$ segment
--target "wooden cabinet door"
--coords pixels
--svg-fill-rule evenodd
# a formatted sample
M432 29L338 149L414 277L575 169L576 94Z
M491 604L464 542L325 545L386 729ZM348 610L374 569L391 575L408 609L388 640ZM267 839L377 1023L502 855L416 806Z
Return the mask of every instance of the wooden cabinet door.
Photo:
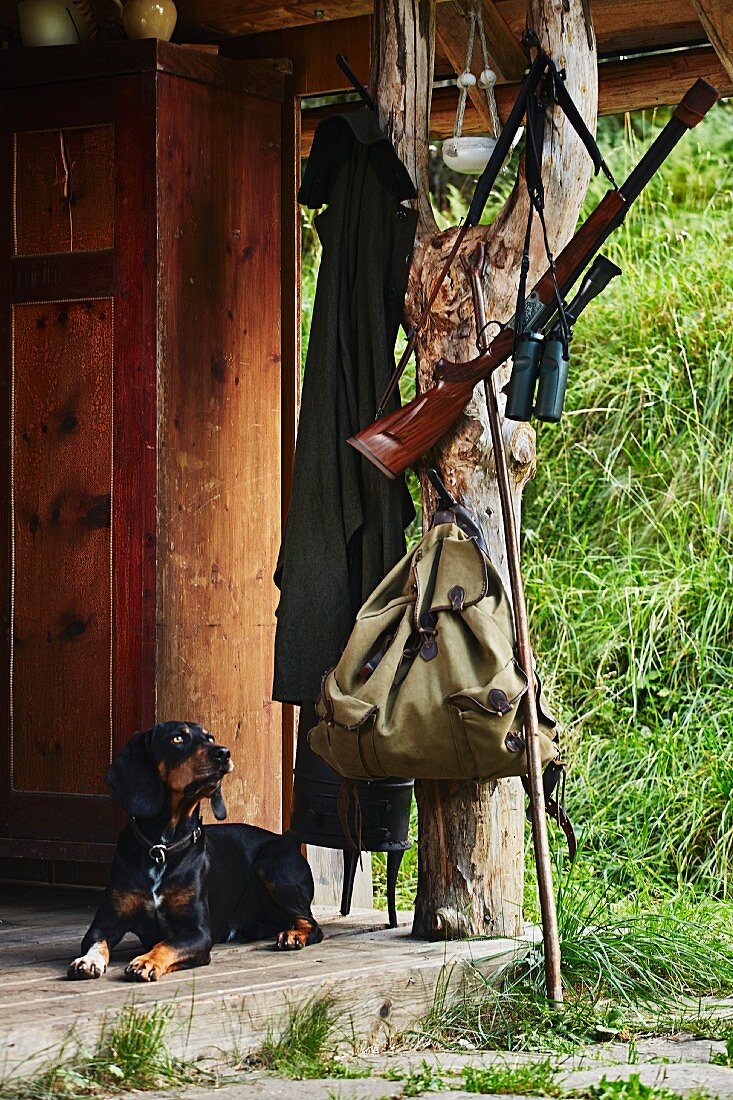
M153 669L146 665L144 641L154 628L154 441L153 357L144 336L151 326L155 271L145 272L146 238L154 243L154 205L145 206L145 179L155 168L149 92L141 78L132 76L29 88L2 94L1 262L2 266L1 384L3 443L0 488L3 527L2 590L0 833L3 855L47 855L58 858L105 858L115 834L112 810L103 779L117 743L152 717Z

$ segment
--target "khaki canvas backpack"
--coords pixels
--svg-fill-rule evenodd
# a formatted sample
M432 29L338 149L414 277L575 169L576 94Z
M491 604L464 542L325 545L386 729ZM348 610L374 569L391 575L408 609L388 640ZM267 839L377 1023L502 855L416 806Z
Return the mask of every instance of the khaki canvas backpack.
M316 709L320 722L308 733L311 747L345 778L362 780L392 776L445 779L482 779L527 775L526 760L519 705L528 683L514 656L515 640L511 607L499 576L479 546L454 523L439 523L397 564L362 607L339 664L325 676ZM558 755L554 719L546 708L538 682L542 768Z

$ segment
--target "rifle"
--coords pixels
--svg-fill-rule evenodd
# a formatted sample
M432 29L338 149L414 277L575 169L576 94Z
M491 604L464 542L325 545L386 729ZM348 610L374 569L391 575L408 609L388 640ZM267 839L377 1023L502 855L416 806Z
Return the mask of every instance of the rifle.
M380 419L350 438L348 442L388 477L394 478L415 462L449 430L470 399L476 384L491 375L512 354L514 342L513 316L479 356L465 363L455 363L441 358L435 365L436 386ZM666 125L621 187L609 191L562 251L536 284L524 304L525 328L541 334L552 330L557 314L556 284L563 299L611 233L622 224L629 208L686 132L698 124L719 98L718 90L700 78L687 92ZM597 292L572 303L575 317L619 270L608 261L608 278L596 269L592 282Z

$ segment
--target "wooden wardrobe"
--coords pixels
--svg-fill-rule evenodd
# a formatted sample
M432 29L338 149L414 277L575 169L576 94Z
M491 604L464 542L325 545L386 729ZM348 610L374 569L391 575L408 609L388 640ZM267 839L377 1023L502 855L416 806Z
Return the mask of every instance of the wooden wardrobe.
M295 116L288 78L272 64L231 62L203 52L152 41L6 51L0 58L0 387L2 438L0 480L2 648L0 652L0 858L105 861L119 828L103 779L112 756L134 731L175 717L202 723L232 750L236 770L226 784L231 818L278 829L282 818L283 730L281 707L270 700L276 595L272 577L280 539L282 489L287 483L295 394ZM286 737L285 773L288 780L293 748Z

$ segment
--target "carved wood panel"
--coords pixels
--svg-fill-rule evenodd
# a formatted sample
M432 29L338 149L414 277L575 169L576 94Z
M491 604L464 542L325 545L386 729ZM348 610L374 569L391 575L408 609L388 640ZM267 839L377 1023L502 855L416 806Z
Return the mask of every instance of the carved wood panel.
M112 249L114 242L114 126L101 125L15 133L13 155L14 186L13 207L14 235L14 255L21 256Z
M11 661L11 740L13 789L21 791L103 794L103 777L110 760L111 728L111 647L112 641L111 570L112 395L113 301L108 299L16 305L13 310L11 506L12 510L11 587L12 636Z

